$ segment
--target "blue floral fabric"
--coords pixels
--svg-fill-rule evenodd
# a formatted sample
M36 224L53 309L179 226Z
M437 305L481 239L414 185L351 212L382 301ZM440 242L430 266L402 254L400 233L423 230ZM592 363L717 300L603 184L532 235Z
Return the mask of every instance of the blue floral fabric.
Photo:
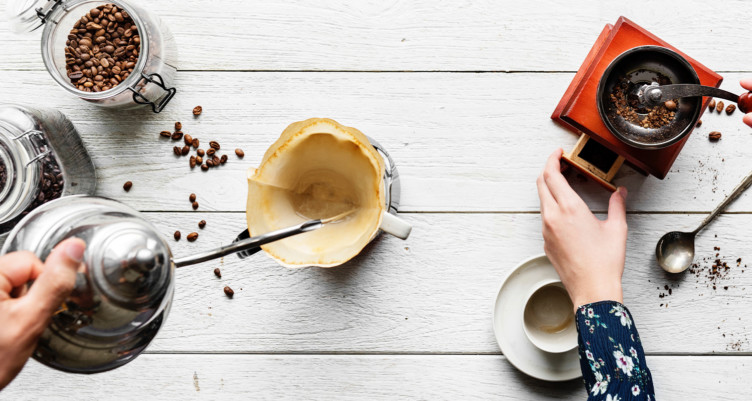
M580 363L589 401L601 400L608 401L655 400L653 384L651 374L647 366L642 345L631 315L627 308L619 302L611 301L603 301L580 306L576 314L579 346Z

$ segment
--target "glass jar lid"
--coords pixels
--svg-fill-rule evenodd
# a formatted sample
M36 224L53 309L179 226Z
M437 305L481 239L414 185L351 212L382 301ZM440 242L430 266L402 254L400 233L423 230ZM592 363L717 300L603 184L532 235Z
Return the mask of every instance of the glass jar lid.
M7 5L6 12L7 17L11 24L14 31L18 33L31 32L41 27L45 23L47 18L56 7L64 3L64 0L9 0Z
M37 195L39 188L40 167L37 162L40 156L35 156L36 151L26 136L34 134L31 132L25 133L0 120L0 224L11 220L19 215L30 205Z

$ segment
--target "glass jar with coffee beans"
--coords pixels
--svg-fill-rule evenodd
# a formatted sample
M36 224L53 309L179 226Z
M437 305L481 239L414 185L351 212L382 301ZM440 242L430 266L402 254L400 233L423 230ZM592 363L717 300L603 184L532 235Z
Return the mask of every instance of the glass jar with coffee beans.
M17 32L32 31L44 26L41 39L42 59L49 73L66 90L82 99L104 107L128 108L149 105L156 114L165 107L176 93L176 89L172 86L175 77L177 53L174 38L167 27L153 14L129 0L98 1L86 0L8 0L8 13Z
M73 124L59 111L15 105L0 105L0 243L4 242L6 236L20 220L36 207L62 196L78 194L93 194L96 186L96 177L94 165Z

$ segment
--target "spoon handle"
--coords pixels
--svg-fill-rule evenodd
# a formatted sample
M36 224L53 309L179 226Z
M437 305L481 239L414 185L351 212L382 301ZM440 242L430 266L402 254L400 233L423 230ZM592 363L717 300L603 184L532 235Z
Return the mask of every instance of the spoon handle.
M286 238L306 232L315 230L322 227L326 221L318 220L311 220L298 225L278 230L265 234L239 241L216 249L174 260L174 263L177 268L207 261L231 254L243 251L255 251L263 245Z
M700 225L693 233L696 234L700 231L728 206L732 202L752 184L752 172L750 172L736 187L703 221Z

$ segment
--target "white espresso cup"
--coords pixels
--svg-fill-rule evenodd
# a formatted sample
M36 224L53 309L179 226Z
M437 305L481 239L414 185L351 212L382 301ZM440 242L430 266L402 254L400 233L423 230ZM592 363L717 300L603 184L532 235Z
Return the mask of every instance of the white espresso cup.
M573 305L565 288L558 278L548 278L535 284L525 299L522 325L528 338L537 348L550 353L562 353L571 350L577 346L577 333Z

